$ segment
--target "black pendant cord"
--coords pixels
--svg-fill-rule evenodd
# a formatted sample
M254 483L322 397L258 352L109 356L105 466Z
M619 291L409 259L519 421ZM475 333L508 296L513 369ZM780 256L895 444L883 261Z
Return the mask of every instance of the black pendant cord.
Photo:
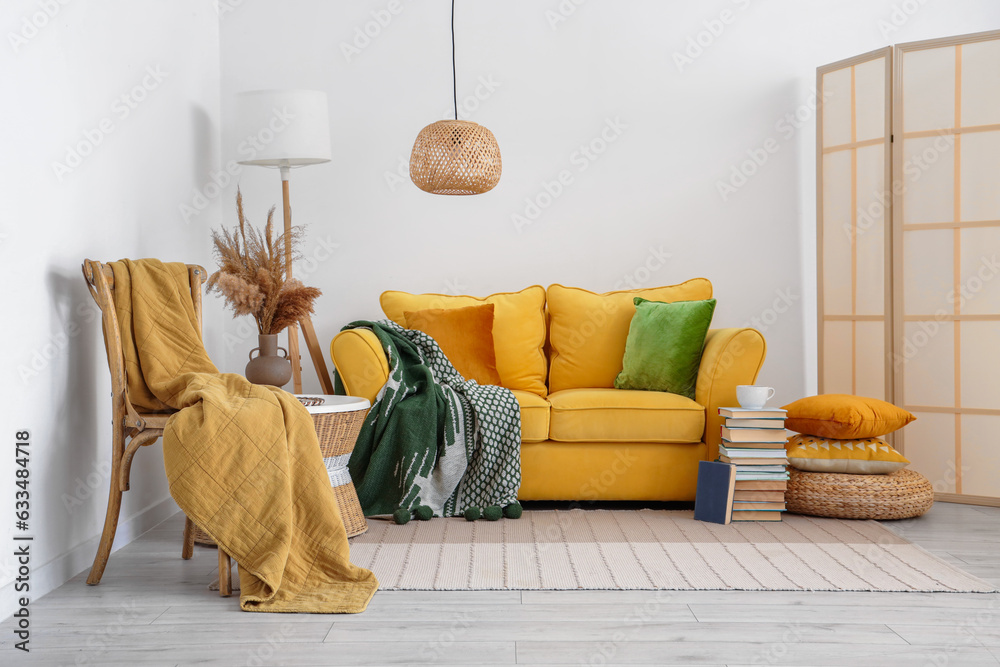
M453 71L453 92L455 115L455 120L458 120L457 109L457 80L455 58L455 33L454 24L455 4L455 0L452 0L451 25L452 49Z

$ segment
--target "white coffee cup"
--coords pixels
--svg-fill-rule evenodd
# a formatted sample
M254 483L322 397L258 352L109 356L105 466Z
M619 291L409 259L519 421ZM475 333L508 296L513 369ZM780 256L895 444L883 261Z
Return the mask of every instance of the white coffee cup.
M737 385L737 398L741 407L749 409L762 409L766 405L767 401L773 397L775 393L775 389L771 387L752 385Z

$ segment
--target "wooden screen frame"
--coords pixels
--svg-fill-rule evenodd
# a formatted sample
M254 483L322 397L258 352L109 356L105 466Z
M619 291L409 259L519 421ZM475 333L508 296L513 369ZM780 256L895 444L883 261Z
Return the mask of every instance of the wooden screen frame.
M818 383L819 393L825 393L824 361L825 357L825 328L828 321L852 321L852 390L856 387L857 350L855 330L857 321L882 321L884 329L884 395L889 401L894 394L894 378L892 372L893 326L892 215L893 199L885 192L884 233L884 290L882 316L858 315L853 304L851 315L827 315L824 306L824 157L831 148L823 144L823 102L817 106L816 166L817 246L817 321ZM885 59L885 102L883 140L856 141L856 128L853 75L852 71L852 142L835 147L852 150L852 199L851 208L852 234L857 225L857 208L856 185L857 180L856 149L883 141L885 145L883 163L885 188L891 191L892 165L892 133L893 111L892 99L893 81L893 47L885 47L817 68L816 89L820 100L825 99L823 93L823 79L825 74L883 58ZM856 299L856 244L852 241L852 302ZM891 436L890 440L895 446L895 438Z
M905 321L924 321L920 316L907 317L904 309L903 276L903 232L916 228L927 230L938 229L952 229L955 236L954 288L960 288L960 265L957 260L961 229L988 226L1000 226L1000 220L963 223L960 216L961 178L961 134L968 132L1000 130L1000 123L963 129L961 115L961 58L958 50L956 61L956 110L954 127L947 130L914 131L906 134L906 138L952 134L956 141L953 156L955 163L955 219L951 222L912 225L903 225L903 192L893 188L892 255L897 260L892 263L893 283L894 287L892 296L893 326L892 350L902 350L905 336ZM936 500L1000 507L1000 499L988 496L975 496L962 493L961 414L979 414L1000 415L1000 409L963 408L961 401L961 348L960 329L962 320L1000 320L1000 316L969 316L956 312L951 316L955 329L955 408L904 405L908 410L954 414L956 422L955 449L955 464L956 472L955 493L935 493ZM893 109L893 127L899 129L901 140L893 143L892 166L893 185L903 177L903 65L904 53L950 46L959 47L977 42L1000 40L1000 29L935 39L896 44L894 51L894 77L892 89ZM902 404L904 373L903 364L893 366L894 403ZM903 441L900 437L894 445L899 449Z

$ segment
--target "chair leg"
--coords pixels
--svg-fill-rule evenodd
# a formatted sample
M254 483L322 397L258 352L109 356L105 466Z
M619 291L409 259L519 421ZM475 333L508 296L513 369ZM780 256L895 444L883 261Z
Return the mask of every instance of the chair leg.
M112 467L109 485L110 489L105 522L97 553L86 583L90 585L96 585L100 583L111 552L117 527L121 507L122 493L118 483L119 475L121 448L121 443L119 439L124 436L119 433L114 434L115 441L113 446Z
M186 517L183 535L182 558L186 560L192 558L193 554L194 536L194 525L190 518Z
M229 555L219 546L218 551L219 575L219 593L221 597L230 597L232 594L232 584L231 561Z

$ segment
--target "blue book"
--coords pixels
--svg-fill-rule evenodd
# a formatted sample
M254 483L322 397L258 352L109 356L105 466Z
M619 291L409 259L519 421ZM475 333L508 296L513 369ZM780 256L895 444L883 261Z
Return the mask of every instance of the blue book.
M736 479L736 466L728 463L705 461L699 461L694 517L697 520L721 524L731 523Z

